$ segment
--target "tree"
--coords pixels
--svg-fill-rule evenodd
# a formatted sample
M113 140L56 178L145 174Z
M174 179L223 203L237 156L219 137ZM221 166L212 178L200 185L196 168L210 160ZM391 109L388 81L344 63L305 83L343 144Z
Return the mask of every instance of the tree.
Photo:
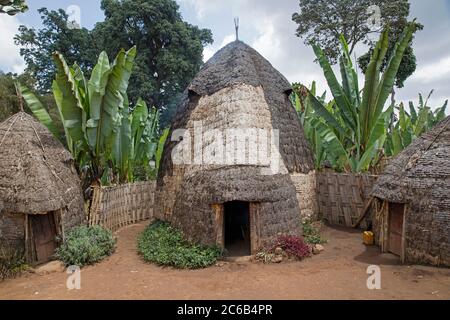
M352 54L357 44L362 43L369 46L369 51L358 59L358 63L361 69L365 72L375 45L371 35L379 33L389 24L389 48L382 65L382 73L388 64L388 59L406 26L410 8L409 0L299 0L300 12L293 14L293 20L299 25L297 29L297 36L304 39L305 44L313 43L322 46L324 53L332 64L336 63L339 56L339 38L341 33L348 42L350 55ZM395 83L397 87L402 87L404 82L416 69L416 58L411 45L412 41L407 48L399 69ZM372 29L368 21L374 16L369 7L374 5L380 7L380 24ZM416 22L416 30L420 30L424 27Z
M308 45L313 43L321 46L325 54L332 64L336 63L339 56L339 37L343 35L349 46L349 51L351 55L355 47L358 43L373 45L374 41L371 40L370 35L376 33L380 33L388 23L391 24L391 28L403 30L404 24L397 26L396 22L403 19L407 18L409 11L409 5L408 0L335 0L331 1L327 0L299 0L300 12L293 14L292 19L299 25L296 32L297 37L304 38L304 43ZM368 22L372 14L367 9L374 4L380 8L380 12L381 24L376 28L372 29Z
M61 9L57 11L48 11L45 7L38 10L41 15L44 28L38 30L21 25L19 31L15 38L15 44L21 47L20 52L27 65L26 71L30 72L37 82L37 88L40 93L50 92L52 82L55 76L55 68L52 59L52 53L58 51L62 53L70 64L76 62L81 67L89 71L95 63L96 58L100 51L96 45L97 42L86 28L76 29L69 28L68 17L67 13Z
M5 13L9 15L14 15L18 13L23 12L22 13L28 10L28 6L26 5L25 0L0 0L0 13Z
M31 87L33 86L33 81L29 74L25 73L19 76L15 74L9 73L5 74L0 71L0 122L4 121L8 117L20 111L19 102L15 85L16 80L26 84Z
M129 97L131 102L135 102L137 97L141 97L148 103L164 110L162 122L166 124L181 93L198 71L203 62L202 58L203 46L213 42L211 30L201 29L183 21L176 1L170 0L102 0L101 6L105 14L105 21L97 24L93 32L95 38L101 40L100 46L110 54L116 52L121 48L128 48L136 45L138 49L138 54L130 83Z
M156 106L162 113L161 121L163 126L167 125L179 100L180 95L190 81L198 71L203 62L202 57L203 47L213 41L211 31L207 29L200 29L183 21L176 0L102 0L101 5L105 15L105 20L96 24L94 30L80 29L69 29L67 21L69 16L62 10L50 11L45 8L39 9L44 27L38 30L20 25L19 33L16 37L16 44L22 47L21 53L27 64L27 69L38 81L39 92L49 92L55 75L55 69L51 57L53 52L60 51L70 66L75 62L89 75L101 51L105 51L110 59L114 58L117 52L122 48L127 49L137 45L138 51L129 88L130 103L134 105L140 96L150 106Z

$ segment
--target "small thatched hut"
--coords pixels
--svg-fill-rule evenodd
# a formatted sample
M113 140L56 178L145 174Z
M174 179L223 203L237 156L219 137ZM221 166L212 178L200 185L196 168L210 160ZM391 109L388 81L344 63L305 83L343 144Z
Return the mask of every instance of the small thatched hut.
M316 211L315 188L315 178L311 151L289 97L292 91L290 83L257 52L241 41L234 41L218 51L203 67L188 87L179 106L165 147L158 178L155 197L155 215L180 227L188 238L206 244L215 244L242 255L255 251L279 233L295 234L300 232L301 217L314 217Z
M384 252L388 251L400 256L403 262L416 263L429 263L435 265L445 265L450 266L450 116L437 125L434 129L416 139L411 145L397 156L387 167L383 175L378 180L373 190L373 196L380 200L378 206L374 224L377 240Z
M23 251L30 263L39 263L47 261L54 253L58 238L62 239L67 230L83 221L84 217L84 210L82 193L79 179L73 164L73 159L60 142L56 140L48 130L31 116L23 112L19 112L0 124L0 241L2 245L10 246Z

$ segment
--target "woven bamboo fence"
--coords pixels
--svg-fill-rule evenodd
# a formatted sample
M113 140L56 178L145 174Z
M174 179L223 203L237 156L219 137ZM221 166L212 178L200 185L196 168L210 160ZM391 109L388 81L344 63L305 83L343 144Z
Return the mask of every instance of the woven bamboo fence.
M370 194L377 177L376 175L354 174L345 174L330 172L319 172L316 179L317 183L319 215L330 224L351 227L358 219L364 210L370 198ZM371 216L369 213L366 219L361 222L360 227L365 229L370 222Z
M103 187L97 186L93 187L94 191L89 217L89 221L90 225L100 225L114 232L123 227L137 222L149 219L153 217L153 209L155 182L150 181L139 182L110 187Z

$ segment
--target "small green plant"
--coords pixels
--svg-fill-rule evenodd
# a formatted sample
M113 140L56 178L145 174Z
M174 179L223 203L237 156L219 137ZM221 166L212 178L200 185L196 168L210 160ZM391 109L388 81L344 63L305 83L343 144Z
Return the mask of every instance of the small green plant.
M2 243L0 246L0 281L5 279L14 277L27 270L28 266L25 261L25 256L23 250L18 249L13 245L9 243Z
M82 225L75 228L68 232L62 245L56 250L56 257L62 261L67 265L73 265L82 266L97 263L114 252L116 242L110 230L108 230L100 226L86 226Z
M303 234L304 241L309 244L322 244L327 242L322 236L319 229L314 225L314 223L309 220L307 220L302 222Z
M203 268L214 264L222 253L219 247L213 246L203 246L187 242L184 238L182 232L173 227L168 223L160 221L155 221L144 230L140 235L138 239L138 251L146 262L150 262L164 266L172 266L176 268L185 268L190 269Z

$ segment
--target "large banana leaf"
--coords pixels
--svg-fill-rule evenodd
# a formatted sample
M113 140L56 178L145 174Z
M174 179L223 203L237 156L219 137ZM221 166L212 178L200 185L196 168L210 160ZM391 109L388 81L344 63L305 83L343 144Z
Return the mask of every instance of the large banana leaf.
M130 161L132 148L132 144L131 125L129 111L128 101L126 99L122 105L124 105L120 108L121 116L121 125L113 130L114 140L112 152L112 160L116 170L116 174L119 178L119 182L123 183L129 180L131 174Z
M388 48L388 30L386 30L380 35L380 39L377 43L374 49L369 63L366 70L365 77L365 82L362 97L361 106L359 111L361 128L361 135L364 137L368 137L372 127L371 123L372 123L371 119L375 114L375 109L377 92L377 88L379 81L380 68Z
M60 134L57 129L54 123L49 114L45 108L35 94L26 86L19 83L15 83L18 90L19 90L27 105L38 120L42 124L59 140L61 139Z
M344 92L350 101L352 107L357 111L359 107L360 103L360 97L359 90L358 77L356 72L353 67L347 43L343 35L341 35L340 40L342 51L342 55L340 59L340 67L341 73Z
M90 116L87 127L89 144L93 147L95 153L100 159L103 164L109 159L112 149L115 137L119 135L123 117L122 113L124 101L127 100L126 92L136 52L136 48L134 47L128 51L121 50L113 63L112 67L110 67L106 53L102 53L88 83L90 100ZM129 114L127 109L126 114Z
M56 77L52 86L54 97L59 110L61 119L63 123L68 146L73 155L77 159L80 153L87 150L87 145L84 136L82 119L86 117L85 111L82 102L77 86L77 83L74 77L73 70L70 69L61 53L55 53L53 56L57 69Z
M382 77L380 83L377 87L377 93L374 112L374 119L382 112L385 104L388 97L391 93L395 83L395 79L406 49L409 45L411 41L413 34L416 29L416 25L413 21L412 23L408 23L398 43L396 43L394 50L389 60L388 64ZM373 121L370 123L372 124L375 122Z
M138 99L138 101L132 114L131 129L131 134L133 141L133 148L132 152L133 158L139 159L139 156L136 156L137 153L141 154L140 146L143 141L143 134L147 124L147 120L149 115L148 110L146 103L142 99Z
M342 113L342 116L346 123L348 127L355 131L357 130L356 118L357 116L356 111L351 105L343 89L339 83L332 69L330 64L325 55L319 46L313 44L313 49L318 60L322 68L327 82L332 94L339 109Z
M327 159L332 163L333 167L338 168L343 168L344 164L349 162L349 158L346 150L334 132L326 125L317 118L312 120L312 124L315 128L317 133L320 137L321 141L325 148L328 156Z
M341 134L345 134L345 130L344 129L336 119L334 115L331 114L315 96L310 93L309 92L308 97L309 101L311 102L311 106L317 114L321 117L331 126L337 131L341 133Z
M168 137L170 131L169 128L165 128L167 129L164 129L163 133L159 139L158 144L158 145L156 152L155 157L156 167L158 171L159 169L161 160L164 147L166 141Z

